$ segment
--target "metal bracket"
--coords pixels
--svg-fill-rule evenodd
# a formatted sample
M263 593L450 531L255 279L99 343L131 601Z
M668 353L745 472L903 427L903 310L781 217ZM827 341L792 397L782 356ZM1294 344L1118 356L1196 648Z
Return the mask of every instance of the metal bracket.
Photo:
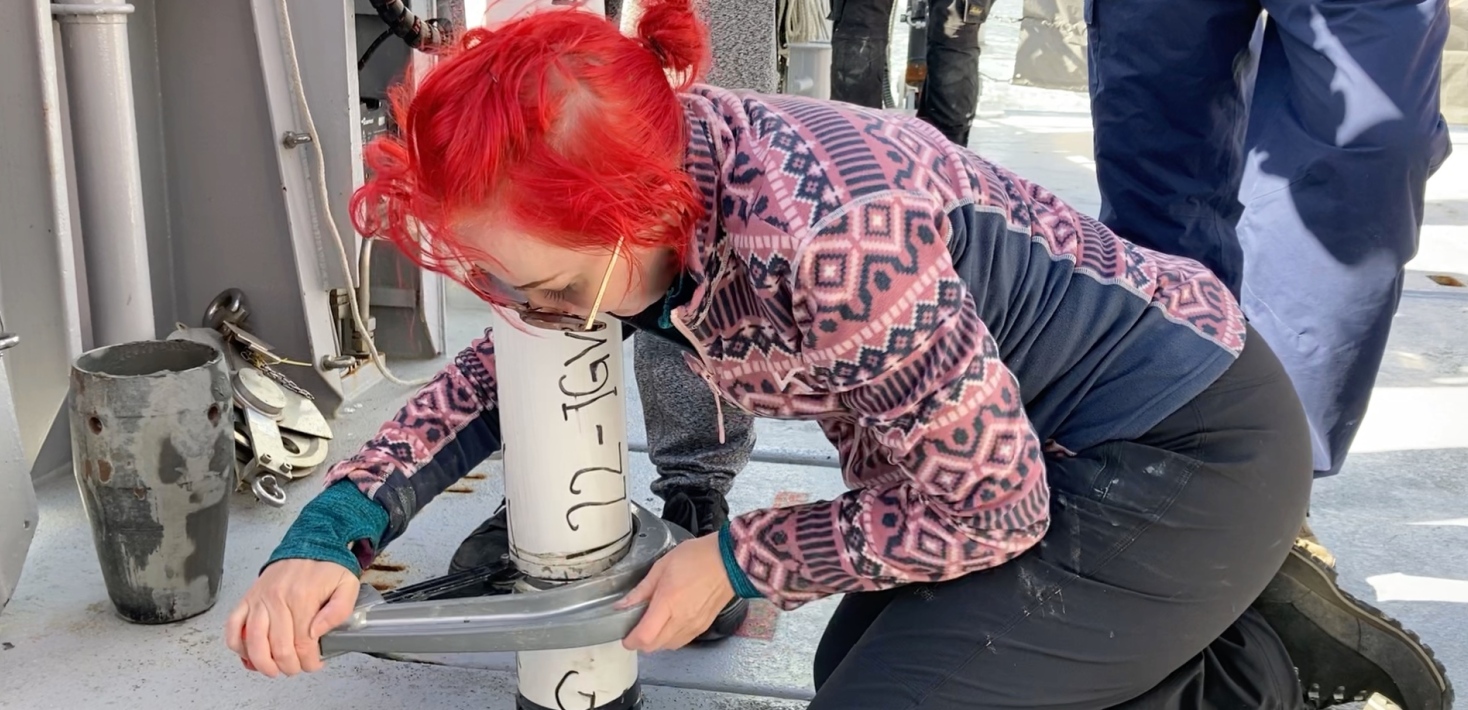
M324 370L346 370L354 368L359 362L358 358L348 355L324 355L321 360L320 367Z
M289 149L294 149L300 145L313 142L314 138L310 133L298 131L286 131L283 135L281 141L284 146Z
M3 315L0 315L0 353L8 350L18 345L20 341L19 335L5 331Z
M928 16L928 4L927 0L911 0L901 19L913 29L920 29L926 27Z
M633 538L622 558L602 574L539 591L495 596L427 601L386 602L374 588L363 584L356 609L346 623L321 637L320 644L323 658L353 652L378 655L389 654L470 653L502 651L529 651L574 648L620 641L635 627L646 610L646 604L619 610L614 606L644 578L655 562L679 540L672 527L655 515L633 503Z

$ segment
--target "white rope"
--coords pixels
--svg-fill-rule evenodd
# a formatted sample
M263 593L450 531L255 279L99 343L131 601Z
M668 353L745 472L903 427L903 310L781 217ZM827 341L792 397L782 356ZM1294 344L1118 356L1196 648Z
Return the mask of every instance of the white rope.
M432 377L409 381L398 378L389 370L377 348L365 323L355 293L355 287L367 278L368 274L355 274L348 254L346 245L335 220L327 187L322 142L312 118L303 84L297 53L287 7L287 0L277 0L278 19L289 71L291 88L299 108L306 132L312 139L308 143L314 159L314 180L319 209L324 215L326 224L337 245L342 267L353 289L352 295L347 299L352 320L368 350L371 361L387 380L399 385L416 387L431 382Z
M784 30L787 43L830 41L830 33L828 24L829 6L828 0L779 0L778 11L781 24Z

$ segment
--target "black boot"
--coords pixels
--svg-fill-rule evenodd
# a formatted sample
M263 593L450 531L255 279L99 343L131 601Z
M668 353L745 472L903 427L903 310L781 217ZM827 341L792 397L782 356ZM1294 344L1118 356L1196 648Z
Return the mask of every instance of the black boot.
M1322 708L1354 700L1363 700L1378 692L1406 710L1451 710L1454 691L1444 669L1430 650L1416 635L1379 610L1357 600L1338 586L1335 570L1298 544L1254 606L1264 616L1288 650L1306 695L1307 708Z
M482 523L462 541L450 561L448 571L450 575L466 574L472 571L478 572L473 577L482 578L482 582L461 588L455 596L480 596L509 593L520 576L511 569L513 565L509 553L509 538L506 507L503 499L492 516Z
M689 537L700 537L717 532L728 521L729 511L727 501L721 493L711 490L690 492L678 490L667 492L661 517L665 521L690 533ZM707 631L695 639L695 642L709 642L723 639L733 635L745 621L748 613L748 601L735 596L721 611Z
M679 489L667 492L661 516L663 520L675 524L698 537L718 531L729 520L729 507L723 495L715 491L695 491L691 492Z

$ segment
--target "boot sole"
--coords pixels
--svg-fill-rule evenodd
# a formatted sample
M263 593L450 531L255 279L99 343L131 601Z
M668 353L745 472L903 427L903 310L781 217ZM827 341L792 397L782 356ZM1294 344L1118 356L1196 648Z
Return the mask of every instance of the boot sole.
M749 609L748 600L736 596L719 614L708 630L694 639L694 643L711 643L731 637L740 629L747 617Z
M1378 667L1397 684L1399 690L1410 697L1392 699L1410 710L1449 710L1453 704L1454 690L1445 668L1419 636L1379 609L1354 597L1337 584L1338 576L1334 568L1312 554L1307 547L1295 545L1282 568L1283 577L1291 582L1288 593L1281 594L1276 590L1267 591L1260 601L1266 604L1286 604L1304 616L1335 639ZM1318 603L1298 604L1312 596ZM1302 678L1302 683L1308 684L1310 679ZM1334 690L1321 688L1326 694Z

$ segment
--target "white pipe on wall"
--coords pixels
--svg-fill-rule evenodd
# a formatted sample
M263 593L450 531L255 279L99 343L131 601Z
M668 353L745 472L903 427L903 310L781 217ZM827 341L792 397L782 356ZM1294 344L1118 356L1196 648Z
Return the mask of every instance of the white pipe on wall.
M156 337L143 205L139 154L126 21L134 7L120 0L74 0L68 3L52 3L51 10L60 23L71 119L83 244L95 347Z
M495 310L493 325L511 555L518 568L531 578L518 590L529 594L554 583L586 578L608 569L625 551L632 540L632 512L626 485L627 455L621 324L614 320L599 321L601 329L589 332L550 331L525 325L514 312ZM633 709L640 701L636 655L616 642L586 648L521 653L517 659L521 710L548 708Z

